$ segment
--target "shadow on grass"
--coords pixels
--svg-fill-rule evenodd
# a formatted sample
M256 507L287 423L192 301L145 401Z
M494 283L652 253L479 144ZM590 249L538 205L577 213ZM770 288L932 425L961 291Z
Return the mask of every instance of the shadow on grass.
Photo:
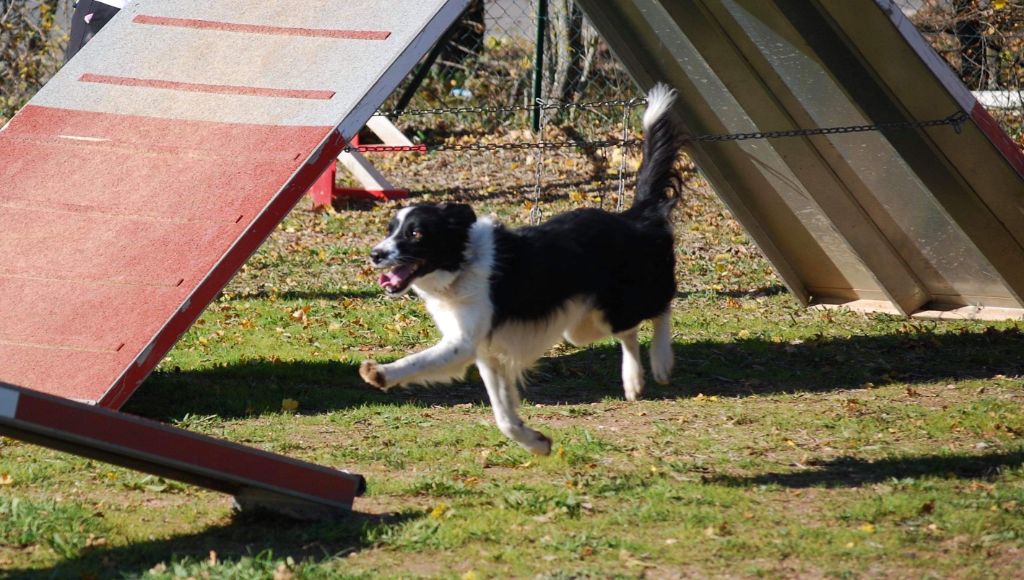
M743 487L763 485L777 485L790 488L829 487L854 487L896 479L930 477L949 479L973 479L995 477L1004 469L1014 469L1024 465L1024 450L983 455L933 455L872 460L854 457L841 457L826 461L813 463L808 470L788 473L770 473L747 477L721 476L708 477L703 480L707 483Z
M998 374L1013 376L1024 374L1024 334L1013 328L980 332L940 334L924 333L820 339L794 345L759 339L744 339L726 343L706 341L674 344L676 367L671 384L663 387L648 380L645 399L672 399L697 395L743 396L798 392L818 392L897 383L911 384L989 378ZM472 369L468 381L447 385L401 388L384 393L364 385L358 376L358 362L279 362L263 360L184 372L156 372L130 400L126 412L164 420L182 418L185 414L239 417L279 411L284 398L299 400L301 413L317 413L372 404L398 403L443 406L467 403L486 403L485 390ZM532 402L547 404L578 404L623 397L619 378L620 352L616 345L605 343L543 359L530 376L524 395Z
M685 300L698 296L702 297L747 299L773 296L787 293L788 291L783 285L770 285L748 290L739 290L717 291L712 290L690 291L678 291L675 297Z
M275 516L238 514L227 524L208 528L199 533L133 543L109 549L95 548L88 549L77 557L66 560L49 569L31 570L4 570L4 578L90 578L141 577L153 567L172 559L179 562L186 559L194 563L208 561L211 549L215 551L219 561L236 563L247 557L255 559L243 570L236 570L238 577L270 577L274 571L274 562L291 557L296 563L320 561L339 557L371 547L389 529L422 516L415 514L395 514L373 515L354 513L334 521L309 523ZM169 567L167 571L173 575L175 571Z
M338 301L346 299L369 299L381 297L381 292L374 288L340 290L336 289L300 290L290 290L282 292L272 292L265 289L241 294L235 298L239 300L266 299L272 296L277 299L288 301L305 300L321 300Z

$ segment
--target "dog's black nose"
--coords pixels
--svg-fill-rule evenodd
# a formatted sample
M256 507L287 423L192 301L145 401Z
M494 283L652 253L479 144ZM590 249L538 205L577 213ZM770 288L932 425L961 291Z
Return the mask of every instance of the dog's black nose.
M376 248L370 251L370 256L371 260L374 264L378 264L383 261L388 257L389 253L388 251L381 249Z

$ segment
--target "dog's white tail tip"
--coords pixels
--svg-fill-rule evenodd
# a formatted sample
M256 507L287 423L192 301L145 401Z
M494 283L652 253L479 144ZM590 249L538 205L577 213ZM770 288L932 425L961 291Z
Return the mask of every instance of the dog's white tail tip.
M643 118L643 124L645 131L649 131L656 121L668 111L676 97L676 90L664 83L659 82L648 92L647 99L648 103Z

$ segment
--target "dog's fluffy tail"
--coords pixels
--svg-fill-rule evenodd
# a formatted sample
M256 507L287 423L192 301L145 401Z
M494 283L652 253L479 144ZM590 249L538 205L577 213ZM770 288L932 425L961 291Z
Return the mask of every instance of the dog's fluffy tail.
M669 113L677 92L664 83L657 83L648 94L648 105L643 117L645 136L643 144L643 159L638 172L637 186L633 209L645 212L653 210L666 216L675 204L679 196L670 197L667 192L671 189L678 194L680 187L679 175L673 167L678 150L685 140L685 135Z

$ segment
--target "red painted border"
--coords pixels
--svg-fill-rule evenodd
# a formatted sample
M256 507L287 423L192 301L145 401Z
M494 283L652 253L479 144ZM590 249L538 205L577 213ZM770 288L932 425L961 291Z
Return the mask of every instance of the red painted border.
M189 19L144 15L138 15L133 18L133 23L163 26L220 31L273 35L296 36L359 40L385 40L391 35L389 31L331 29L322 29L257 25L193 19Z
M81 82L137 87L165 89L187 92L196 92L235 95L285 98L319 100L330 100L337 93L326 90L282 89L228 85L193 83L154 79L144 79L138 78L84 73L77 79Z
M360 493L360 476L190 432L154 421L103 409L15 387L20 396L13 420L59 433L56 438L66 440L67 435L81 440L83 445L100 450L112 448L114 453L128 459L138 459L191 474L218 479L228 487L260 487L293 492L331 504L351 507L354 497Z
M1000 152L1007 161L1017 172L1020 177L1024 180L1024 152L1005 132L1000 125L981 104L976 102L974 107L970 112L971 119Z

